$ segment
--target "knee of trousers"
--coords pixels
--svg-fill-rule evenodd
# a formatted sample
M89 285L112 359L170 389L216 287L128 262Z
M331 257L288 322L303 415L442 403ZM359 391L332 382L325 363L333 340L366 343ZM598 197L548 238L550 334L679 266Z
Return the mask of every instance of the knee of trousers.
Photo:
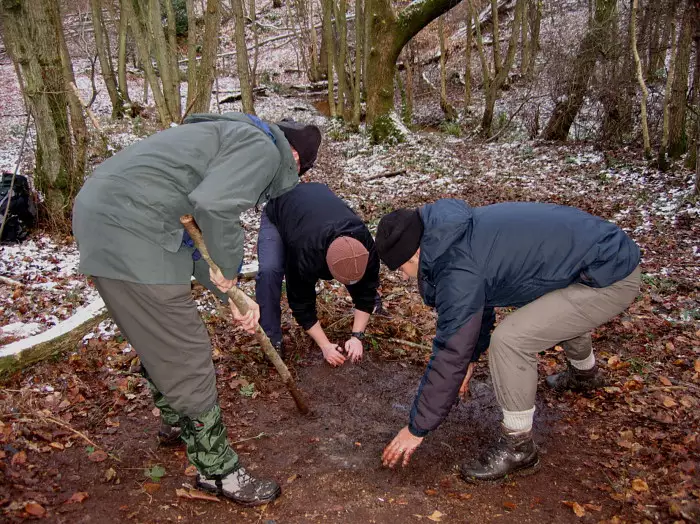
M256 282L260 282L261 280L272 281L277 281L281 282L284 277L284 269L279 267L271 266L262 266L258 268L256 278Z

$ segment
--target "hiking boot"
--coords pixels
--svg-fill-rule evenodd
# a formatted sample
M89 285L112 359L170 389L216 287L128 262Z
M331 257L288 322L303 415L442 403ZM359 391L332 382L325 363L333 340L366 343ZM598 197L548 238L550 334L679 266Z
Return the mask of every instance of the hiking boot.
M593 390L602 387L605 383L603 375L597 365L589 370L580 370L575 368L567 360L567 369L563 372L547 376L545 381L548 386L556 391L561 391L570 390L578 392L584 392Z
M480 481L495 481L517 473L521 475L531 474L537 471L539 463L537 449L532 437L532 432L512 432L502 426L502 432L497 442L484 452L479 458L461 466L460 471L462 479L471 483L476 483Z
M274 481L257 479L252 476L242 466L226 475L209 478L198 473L196 483L197 488L216 494L220 494L229 499L244 506L255 506L269 503L276 499L281 493L281 487Z
M273 347L277 352L282 360L284 360L286 355L285 349L283 341L278 341L280 342L273 343Z
M158 432L158 441L161 446L171 446L179 444L181 440L182 429L178 426L171 425L164 422L162 422L160 428Z

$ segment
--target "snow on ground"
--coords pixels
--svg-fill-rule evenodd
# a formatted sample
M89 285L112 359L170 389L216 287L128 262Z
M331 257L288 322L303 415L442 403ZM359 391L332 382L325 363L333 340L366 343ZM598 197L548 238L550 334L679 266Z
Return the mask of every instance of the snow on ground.
M580 205L602 194L615 211L606 217L622 225L645 250L645 262L653 265L648 274L677 278L690 275L700 279L700 265L678 265L662 259L664 253L651 245L661 226L675 227L684 220L698 220L700 206L687 200L692 184L691 176L678 175L675 179L638 163L611 167L602 153L587 145L544 145L537 141L523 139L525 122L515 118L513 131L502 137L503 142L481 143L443 133L409 132L404 143L391 147L371 145L365 132L349 133L341 124L318 114L310 97L285 95L285 86L307 82L296 72L297 56L293 46L277 42L266 47L259 57L258 77L267 92L256 98L256 111L262 119L276 121L286 117L318 125L325 136L318 167L307 178L327 182L360 214L367 217L370 227L397 202L424 202L443 197L471 198L470 190L476 182L482 189L506 184L514 199L533 199ZM0 247L0 274L25 284L20 290L4 285L0 294L2 343L51 328L97 298L94 288L77 272L78 254L74 244L59 245L44 236L17 246ZM4 124L0 127L0 169L14 171L24 128L24 111L12 64L6 57L0 63L1 116ZM116 152L150 134L157 123L152 111L150 120L139 117L118 122L109 121L111 106L100 74L95 79L97 94L92 107L109 137L109 150ZM218 100L239 91L233 56L219 61L220 76L211 103L211 112L241 110L240 102L217 104ZM419 81L414 122L439 121L438 98L427 89L421 90ZM240 217L245 231L245 262L256 261L256 238L261 212L254 208ZM92 97L88 60L74 53L75 79L84 101ZM496 113L512 113L524 95L521 89L511 89L499 100ZM679 239L680 248L692 261L700 257L700 241L696 234ZM265 24L285 25L283 10L269 10L259 19ZM139 99L143 91L143 79L131 71L129 88L133 98ZM217 302L206 295L196 299L203 314L216 314ZM540 105L544 115L553 105L553 100L532 92L530 105ZM222 51L232 51L232 26L222 28ZM22 164L22 171L31 171L33 142L32 134ZM108 338L115 333L114 324L104 322L95 336ZM586 119L593 109L585 106L578 126L586 127ZM437 66L428 66L425 73L434 81L438 74ZM472 116L479 114L480 95L476 91ZM187 84L181 84L184 108ZM544 39L556 40L556 35L543 34ZM270 34L260 34L261 42ZM544 82L539 89L550 89Z

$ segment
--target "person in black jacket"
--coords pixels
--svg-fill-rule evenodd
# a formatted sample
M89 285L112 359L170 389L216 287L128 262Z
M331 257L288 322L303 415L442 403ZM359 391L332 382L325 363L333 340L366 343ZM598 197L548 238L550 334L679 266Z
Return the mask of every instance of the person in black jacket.
M364 332L374 307L377 294L380 261L371 234L360 218L323 183L303 183L279 198L270 200L263 212L258 240L259 271L256 280L256 299L260 307L260 323L273 344L283 354L280 307L282 280L285 276L288 302L296 320L309 334L321 349L326 360L333 366L342 365L346 360L343 350L354 363L362 357ZM345 285L353 300L355 311L351 337L346 341L342 349L328 339L317 318L315 285L319 279L330 280L334 278Z
M437 331L433 343L433 354L422 379L410 415L410 421L384 450L383 463L392 468L402 457L404 467L425 436L440 425L453 405L480 337L484 335L483 317L492 307L515 306L520 308L506 317L492 333L489 348L489 365L498 403L503 410L502 434L498 441L480 457L462 465L461 476L468 481L493 480L535 468L540 460L531 436L537 383L537 353L561 343L568 360L567 371L547 377L547 384L557 389L590 390L604 383L596 365L591 344L591 331L626 309L640 291L639 248L618 226L574 208L541 203L504 203L473 209L462 200L441 200L416 210L402 209L384 216L379 223L376 242L380 257L390 270L400 269L405 278L417 277L423 301L438 310Z

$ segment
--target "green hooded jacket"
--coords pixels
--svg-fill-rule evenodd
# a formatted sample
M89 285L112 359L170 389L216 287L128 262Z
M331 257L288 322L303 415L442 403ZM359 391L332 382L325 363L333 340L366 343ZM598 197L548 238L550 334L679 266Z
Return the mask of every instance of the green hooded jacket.
M73 230L80 252L80 270L83 274L146 284L181 284L189 282L193 271L192 249L182 246L183 228L178 218L185 214L192 214L200 227L211 256L227 279L235 278L244 253L244 234L240 221L240 213L291 190L298 182L298 169L289 144L281 130L273 124L268 124L276 142L242 113L192 115L185 120L186 124L162 131L134 144L102 163L85 182L76 199L73 212Z

